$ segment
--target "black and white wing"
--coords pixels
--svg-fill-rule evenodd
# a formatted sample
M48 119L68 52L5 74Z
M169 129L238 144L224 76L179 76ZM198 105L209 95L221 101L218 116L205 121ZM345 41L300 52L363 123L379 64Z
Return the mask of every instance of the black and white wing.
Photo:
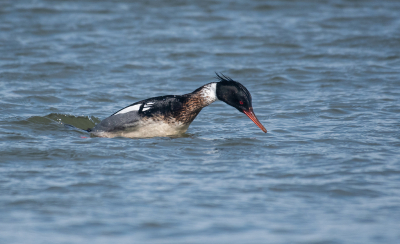
M128 129L132 129L139 124L140 120L144 117L150 117L162 114L168 116L173 113L177 110L182 108L182 103L185 98L181 96L169 96L164 96L152 98L137 102L126 107L116 112L109 117L105 119L95 126L90 132L107 132L120 131Z

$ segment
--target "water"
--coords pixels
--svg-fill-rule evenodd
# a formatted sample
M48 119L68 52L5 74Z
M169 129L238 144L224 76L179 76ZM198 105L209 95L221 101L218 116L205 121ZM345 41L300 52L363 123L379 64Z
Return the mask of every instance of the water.
M1 1L0 9L0 243L346 243L400 243L400 210L400 3L396 1L117 1L38 1ZM113 138L95 138L80 130L64 127L61 123L69 123L81 128L89 127L129 104L153 96L188 93L206 83L214 81L214 71L223 73L244 84L252 94L255 114L268 130L266 135L244 115L219 101L203 110L182 137L141 139Z

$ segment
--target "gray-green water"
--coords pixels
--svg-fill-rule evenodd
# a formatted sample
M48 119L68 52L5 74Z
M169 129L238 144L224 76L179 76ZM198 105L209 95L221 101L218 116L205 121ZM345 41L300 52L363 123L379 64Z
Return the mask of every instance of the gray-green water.
M397 243L400 239L400 1L74 1L0 1L0 243ZM152 96L187 93L214 80L214 71L221 72L244 84L252 92L254 109L259 119L269 131L265 134L245 116L222 102L216 102L202 111L184 136L177 138L126 139L88 138L88 133L64 127L60 122L73 124L82 128L89 127L129 104Z

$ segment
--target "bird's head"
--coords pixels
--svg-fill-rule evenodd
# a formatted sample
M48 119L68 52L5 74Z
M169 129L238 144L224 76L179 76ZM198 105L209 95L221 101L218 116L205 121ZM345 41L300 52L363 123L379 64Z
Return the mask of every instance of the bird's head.
M218 99L222 101L235 108L249 117L262 131L266 133L267 131L263 125L259 121L254 113L252 105L252 98L250 93L241 83L237 82L226 76L217 74L219 81L216 86L216 94Z

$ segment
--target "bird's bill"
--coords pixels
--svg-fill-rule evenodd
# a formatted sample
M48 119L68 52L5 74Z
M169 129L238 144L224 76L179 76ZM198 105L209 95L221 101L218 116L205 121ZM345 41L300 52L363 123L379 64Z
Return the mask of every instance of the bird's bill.
M244 109L243 113L247 115L263 132L267 133L267 130L265 128L259 121L254 113L253 109L251 106L248 111L245 111Z

